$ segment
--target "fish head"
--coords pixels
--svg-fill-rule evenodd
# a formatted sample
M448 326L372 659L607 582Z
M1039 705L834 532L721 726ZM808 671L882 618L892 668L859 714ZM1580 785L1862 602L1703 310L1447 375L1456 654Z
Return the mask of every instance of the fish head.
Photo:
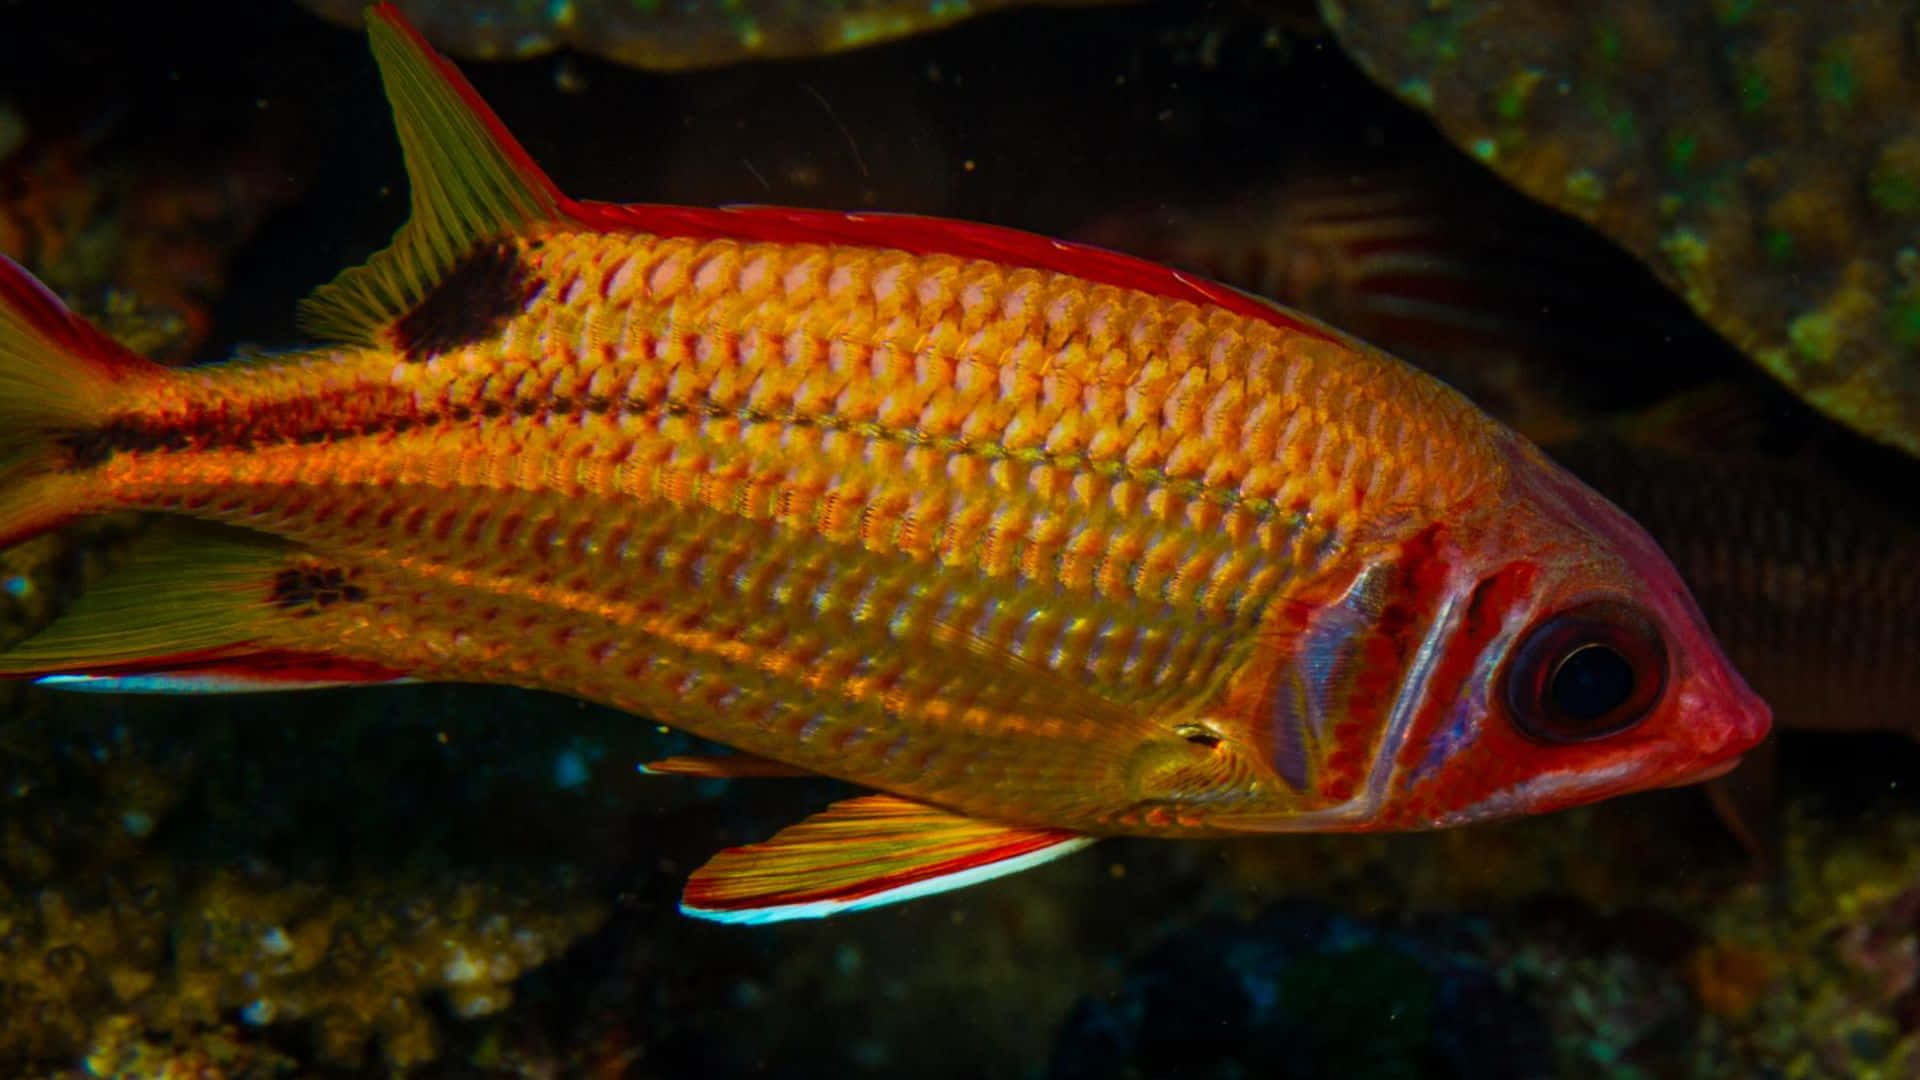
M1506 461L1500 511L1475 539L1484 556L1463 558L1444 626L1420 676L1421 691L1388 775L1377 824L1395 827L1452 825L1556 810L1636 791L1694 783L1727 773L1770 730L1770 712L1726 657L1677 571L1652 538L1627 515L1518 436L1502 432L1499 444Z
M1267 777L1244 802L1213 816L1209 824L1234 831L1359 830L1434 828L1550 811L1636 791L1695 782L1726 772L1769 731L1770 712L1728 662L1672 564L1640 526L1518 436L1500 429L1492 441L1500 461L1461 512L1359 558L1360 568L1292 621L1284 632L1269 629L1265 657L1256 659L1229 700L1238 724L1217 722L1243 756L1261 756Z

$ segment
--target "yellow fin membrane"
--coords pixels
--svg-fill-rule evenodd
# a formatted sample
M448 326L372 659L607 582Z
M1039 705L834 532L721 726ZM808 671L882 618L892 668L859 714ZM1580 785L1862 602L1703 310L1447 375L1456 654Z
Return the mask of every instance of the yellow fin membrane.
M866 909L965 887L1036 866L1089 846L1095 838L1064 830L1021 826L981 820L893 796L873 795L842 801L760 843L722 850L690 877L683 894L680 910L689 915L721 922L755 924L819 917Z
M72 313L24 269L0 255L0 547L29 538L84 510L74 486L59 474L83 469L87 463L80 449L86 434L107 420L116 408L139 395L142 384L164 378L162 368L128 351Z
M320 337L365 345L380 345L379 332L419 305L448 271L484 241L516 234L538 223L565 219L567 202L463 77L421 39L388 3L368 10L368 35L394 115L411 190L411 215L386 248L319 289L301 305L300 327Z
M723 756L677 756L639 765L639 771L646 775L664 775L719 779L747 778L810 777L819 774L780 761L745 753L737 753Z
M357 591L345 573L284 542L238 530L181 528L159 530L138 542L128 561L97 584L44 630L0 655L0 677L32 677L61 688L127 692L191 693L289 689L393 681L403 674L355 660L277 648L270 641L274 622L299 617L321 604L351 602Z

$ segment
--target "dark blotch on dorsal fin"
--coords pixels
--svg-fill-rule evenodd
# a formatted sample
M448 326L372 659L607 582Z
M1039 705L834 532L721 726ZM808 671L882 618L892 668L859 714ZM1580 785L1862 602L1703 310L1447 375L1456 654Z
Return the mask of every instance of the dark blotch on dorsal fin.
M391 328L392 342L414 362L486 339L498 333L508 320L523 311L543 287L512 245L490 242L457 261L416 307L399 318Z

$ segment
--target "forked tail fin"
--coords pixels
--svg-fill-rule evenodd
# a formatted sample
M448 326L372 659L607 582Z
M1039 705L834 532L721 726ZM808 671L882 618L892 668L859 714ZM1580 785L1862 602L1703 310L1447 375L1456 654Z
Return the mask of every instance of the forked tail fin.
M98 431L137 394L138 383L164 377L164 369L124 348L77 316L20 266L0 255L0 548L54 526L78 510L73 477L60 475L84 470L87 435Z

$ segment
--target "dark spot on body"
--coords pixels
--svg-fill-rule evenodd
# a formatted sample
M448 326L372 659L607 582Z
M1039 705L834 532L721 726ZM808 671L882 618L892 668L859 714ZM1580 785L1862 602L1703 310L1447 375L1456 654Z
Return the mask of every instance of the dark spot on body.
M522 312L544 287L512 246L503 242L484 245L456 262L415 308L399 318L391 328L395 344L416 362L494 336L511 317Z
M275 607L298 617L314 616L338 603L357 603L368 599L368 592L354 580L357 575L339 567L309 565L282 570L275 574L268 599Z
M224 418L210 417L193 424L148 420L136 417L119 417L93 429L77 429L56 433L53 438L66 456L66 469L76 471L97 467L118 452L180 451L205 440Z
M93 468L103 463L113 454L115 447L111 437L106 429L63 432L55 437L55 441L65 455L68 470L81 470Z

